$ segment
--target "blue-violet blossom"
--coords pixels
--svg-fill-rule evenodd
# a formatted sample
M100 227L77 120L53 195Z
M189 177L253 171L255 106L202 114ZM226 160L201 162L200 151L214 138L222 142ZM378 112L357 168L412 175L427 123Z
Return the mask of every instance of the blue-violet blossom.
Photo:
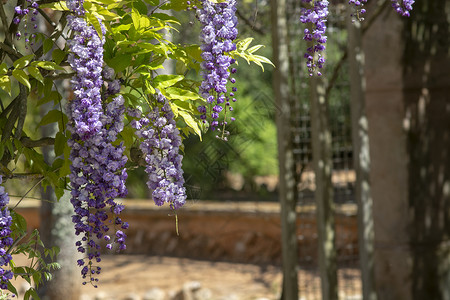
M412 5L414 4L415 0L391 0L392 4L392 6L396 11L399 14L403 16L409 17L410 16L410 12L412 9Z
M203 80L199 89L200 95L207 100L210 115L212 119L211 126L213 130L219 126L219 113L224 111L225 116L222 124L226 124L226 112L232 110L230 104L229 98L230 96L227 92L227 81L235 82L234 78L230 78L230 66L236 61L226 54L236 49L235 40L238 32L236 28L237 23L236 10L236 0L230 0L218 3L214 3L208 0L201 0L202 7L197 9L197 17L200 22L202 30L200 36L202 43L201 48L203 61L201 64ZM197 109L201 113L201 117L205 123L207 110L206 106L201 106Z
M310 26L311 27L304 30L304 40L312 44L304 55L307 60L307 65L310 76L311 76L317 71L317 75L321 77L322 73L316 70L322 68L325 62L325 59L322 54L326 47L325 46L327 40L327 36L325 35L326 29L326 24L328 13L328 6L329 2L326 0L301 0L308 7L302 7L300 19L301 22Z
M180 208L186 202L186 192L184 186L184 182L182 166L182 156L179 148L182 143L180 133L176 125L173 112L167 100L160 92L154 95L156 102L152 110L145 116L137 120L133 120L131 124L136 130L136 134L141 140L140 148L144 155L145 161L147 165L146 170L149 177L147 184L152 191L152 197L156 205L160 206L167 202L173 210ZM139 113L133 116L138 117Z
M356 16L357 20L362 21L365 19L360 15L362 15L366 13L366 10L363 8L364 6L367 2L367 0L349 0L349 4L354 6L356 11Z
M11 237L11 232L12 218L10 215L9 210L7 206L9 202L9 197L5 190L3 186L0 186L0 288L6 290L9 281L13 276L13 272L10 270L5 270L4 267L8 265L12 258L10 254L7 251L9 247L13 245L13 240ZM0 176L0 185L2 182L2 176Z
M125 196L127 192L125 185L127 174L124 168L127 158L124 154L124 144L114 145L118 134L123 128L124 101L122 96L117 96L103 108L102 104L101 91L103 83L102 75L104 38L100 38L94 28L86 23L81 17L68 16L69 25L74 35L73 39L68 41L70 52L68 60L75 73L72 82L75 98L68 103L67 112L69 118L68 129L71 134L68 144L71 148L70 159L72 161L70 179L72 202L75 214L71 218L75 226L75 233L82 236L81 240L75 242L79 252L86 254L86 258L78 260L78 265L82 267L82 278L90 277L90 281L99 281L93 276L100 273L101 268L94 265L93 261L100 262L100 246L98 240L103 238L107 243L107 248L111 250L113 243L117 243L119 250L125 249L125 235L122 230L128 228L128 224L122 221L118 216L124 207L114 201L115 198ZM111 223L116 231L112 239L108 234L110 228ZM108 221L109 216L105 208L109 208L113 218Z

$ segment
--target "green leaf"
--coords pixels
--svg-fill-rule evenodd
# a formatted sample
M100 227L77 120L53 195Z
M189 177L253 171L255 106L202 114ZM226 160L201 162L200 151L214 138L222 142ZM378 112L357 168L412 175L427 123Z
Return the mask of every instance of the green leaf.
M12 75L21 83L30 89L31 89L31 86L29 82L29 78L27 74L22 70L18 69L14 69L12 72Z
M10 154L13 156L14 152L15 152L14 149L12 140L8 140L5 142L4 143L6 146Z
M150 94L154 94L156 91L151 84L150 84L148 80L144 80L144 84L146 89L146 93Z
M165 88L166 97L170 99L175 99L183 101L190 100L195 100L201 98L198 94L191 91L175 87L170 87L166 89Z
M180 116L181 115L188 126L194 130L194 131L200 138L201 140L201 132L199 127L198 124L190 113L180 110L178 111Z
M62 1L58 2L48 3L40 4L39 7L42 8L49 8L53 10L66 11L68 11L69 10L66 4L66 1Z
M247 52L251 54L255 52L261 48L262 47L264 47L264 45L256 45L252 47L247 50Z
M121 24L118 26L113 28L114 32L125 31L126 31L130 30L131 26L131 24Z
M99 22L98 18L98 14L94 13L88 13L87 11L86 16L90 24L92 24L92 25L96 31L99 37L102 37L103 35L100 22Z
M18 296L18 293L16 289L8 279L7 284L8 290L15 295Z
M131 147L133 143L134 129L129 126L125 127L124 127L121 133L121 135L124 141L124 146L127 148L131 148Z
M163 13L154 13L150 16L153 18L158 18L160 20L166 21L180 25L182 24L178 21L178 19L173 16Z
M55 194L58 200L61 199L61 198L64 194L64 189L59 187L57 187L54 189L55 193Z
M27 224L26 220L23 216L18 213L14 211L11 211L12 223L12 230L14 231L18 230L17 231L21 233L27 231Z
M64 59L66 57L67 53L64 51L60 49L55 49L52 53L52 58L55 62L55 63L59 65Z
M51 110L43 117L38 125L39 126L46 125L51 123L63 121L65 124L67 121L67 117L62 111L58 110Z
M13 63L13 67L17 69L22 69L28 65L32 60L35 56L36 55L32 54L30 55L24 56L18 59Z
M5 146L2 142L0 145L0 160L2 158L5 150Z
M7 63L4 63L0 64L0 75L6 74L8 70L8 68L6 64Z
M203 59L201 56L202 52L199 46L197 45L193 45L191 46L185 47L184 49L187 53L187 54L193 58L198 61L203 61Z
M63 154L64 148L67 141L67 140L63 133L62 132L58 132L55 137L55 142L54 146L55 156L59 156Z
M0 76L0 88L2 89L6 92L11 95L11 84L10 77L6 75L2 76Z
M36 62L36 65L41 68L48 70L60 70L64 71L65 69L53 62L47 61L38 61L40 62Z
M251 56L254 60L259 61L263 63L269 64L275 67L275 65L267 58L263 56L257 55L253 55Z
M173 0L168 3L162 6L161 9L166 10L173 9L171 10L179 11L186 10L187 8L187 2L186 0L182 0L174 1Z
M246 50L251 43L253 39L254 38L247 38L243 40L237 42L236 45L238 50L242 51Z
M152 6L158 6L160 3L160 1L158 0L143 0Z
M131 63L131 55L127 54L121 54L123 55L118 55L116 56L112 59L108 61L107 62L108 66L112 67L116 73L118 73L124 71Z
M178 82L184 79L184 76L180 75L157 75L153 80L155 87L159 89L163 89L172 86Z
M43 45L43 52L44 54L48 52L53 48L54 43L51 39L47 38L49 39L45 39Z
M48 166L45 162L42 155L36 152L34 149L24 148L23 152L27 161L27 163L31 165L34 168L41 172L45 171L48 167Z
M44 78L37 67L35 66L29 66L27 69L31 76L32 76L38 80L39 82L44 83Z
M44 93L44 97L41 98L37 103L38 106L49 102L53 100L54 103L56 104L60 102L62 98L62 97L57 91L53 91L49 90L48 93ZM50 84L50 89L51 89L51 85Z
M139 19L140 21L140 16L139 12L135 9L133 7L131 14L132 19L134 27L138 30L139 28L140 23Z
M71 163L69 159L70 155L70 149L66 142L64 149L63 154L64 152L64 163L60 170L59 169L59 174L60 178L64 178L71 173L70 168Z

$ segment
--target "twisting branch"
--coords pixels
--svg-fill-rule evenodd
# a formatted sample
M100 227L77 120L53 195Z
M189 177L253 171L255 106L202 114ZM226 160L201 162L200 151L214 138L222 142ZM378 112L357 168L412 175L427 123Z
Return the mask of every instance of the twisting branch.
M50 137L45 137L38 140L32 140L28 137L22 137L20 140L20 141L24 147L29 148L41 147L54 145L55 141L55 139Z
M4 109L3 110L0 114L0 119L6 118L7 114L12 110L15 105L18 98L17 96L13 101L11 101L9 105Z
M23 56L22 55L14 49L6 43L0 42L0 48L4 51L10 56L12 60L15 60ZM6 37L8 36L7 34Z
M64 79L68 79L72 78L75 74L74 72L69 72L71 73L67 73L53 74L45 76L45 77L50 79L53 80Z
M34 179L40 179L42 178L42 174L40 173L12 173L8 175L3 176L7 179L29 179L27 180ZM10 194L11 198L13 195ZM18 196L16 197L20 197L22 196Z

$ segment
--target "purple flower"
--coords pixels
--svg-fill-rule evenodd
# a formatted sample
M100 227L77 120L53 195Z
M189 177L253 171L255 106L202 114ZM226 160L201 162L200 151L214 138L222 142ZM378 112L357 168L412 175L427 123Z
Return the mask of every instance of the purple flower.
M236 10L236 0L231 0L219 3L214 3L207 0L201 0L202 7L197 9L197 17L201 24L202 30L200 37L202 42L201 49L203 51L202 56L204 60L201 64L203 81L199 89L200 95L207 100L207 102L216 106L223 103L227 92L227 84L230 74L230 67L235 61L226 53L236 50L236 46L233 42L236 38L238 33L236 27L237 23ZM219 125L218 119L220 114L211 112L212 121L210 125L213 130ZM198 108L202 118L206 123L206 107L202 106ZM220 124L224 124L225 120ZM226 108L224 113L226 114Z
M66 2L68 9L76 15L79 16L83 16L85 13L83 6L84 0L66 0Z
M325 46L327 38L325 35L326 29L326 22L328 14L328 6L329 2L326 0L318 0L311 3L311 0L301 0L308 7L302 7L301 12L300 21L305 24L309 25L313 29L304 29L304 40L307 41L310 45L307 49L307 51L304 55L307 61L307 65L310 76L312 76L316 72L319 77L322 73L316 70L323 67L325 60L322 54L326 47Z
M134 126L136 130L136 135L141 138L140 148L144 155L147 164L146 171L149 175L148 186L152 191L152 196L155 204L160 206L167 202L172 209L178 209L185 203L186 197L186 193L184 186L183 171L181 167L182 156L179 148L182 143L179 130L177 129L172 110L166 98L162 94L157 93L154 98L156 99L152 110L138 122L132 123L143 125L139 127Z
M99 37L96 31L92 26L88 26L83 19L70 16L68 18L70 27L76 34L74 38L68 42L71 52L68 58L69 63L76 74L72 79L72 85L75 97L70 103L71 113L73 117L73 124L75 132L77 133L81 140L86 140L99 131L102 125L100 119L102 108L100 92L103 82L101 75L103 64L103 46L104 40Z
M5 270L4 267L8 265L12 258L10 254L7 252L7 248L13 244L13 240L11 237L11 232L12 218L10 215L7 205L9 202L9 197L5 190L3 186L0 186L0 289L7 289L7 285L9 281L13 277L13 273L9 270ZM2 176L0 176L0 185L2 182Z
M88 262L81 271L83 278L89 277L91 282L98 280L92 276L100 273L100 267L94 265L92 261L100 262L100 246L97 239L111 240L108 234L111 226L120 231L121 220L113 217L114 223L110 220L104 210L109 209L113 216L122 212L123 206L115 202L114 198L123 197L128 193L124 183L127 177L125 167L127 158L124 154L124 145L115 143L118 133L123 130L124 99L120 95L114 98L108 103L102 103L101 91L103 83L102 75L103 67L103 50L104 38L99 37L95 29L80 18L68 16L69 25L74 34L73 39L67 42L71 51L68 60L75 73L72 82L75 98L69 102L67 111L69 122L67 127L71 134L68 144L71 148L70 158L72 162L70 178L71 192L75 215L72 218L75 228L76 235L81 235L81 240L77 242L78 251L85 254ZM117 243L120 249L125 249L125 233L119 238L115 238L110 244ZM77 7L75 2L71 2L72 7ZM116 85L115 90L120 89L120 85Z
M392 4L392 6L398 14L408 17L410 16L410 12L412 9L412 5L414 4L415 0L391 0Z

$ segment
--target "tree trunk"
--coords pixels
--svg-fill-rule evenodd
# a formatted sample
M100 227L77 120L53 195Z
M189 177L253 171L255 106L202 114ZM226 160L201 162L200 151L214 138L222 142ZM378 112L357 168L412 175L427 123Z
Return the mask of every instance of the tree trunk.
M276 67L274 71L273 83L276 106L279 110L276 114L279 166L279 196L281 207L282 252L283 283L281 299L288 300L298 299L298 246L296 226L296 200L294 196L295 181L294 174L294 168L293 151L291 135L290 120L291 113L290 109L288 76L289 72L288 47L287 41L288 35L286 13L286 0L271 0L272 35L273 60Z
M364 53L362 49L362 37L361 22L352 17L350 12L354 10L349 6L347 17L348 43L348 60L349 64L351 113L352 129L353 160L353 164L356 174L355 191L358 207L358 237L363 299L368 300L377 300L375 289L374 276L374 260L373 255L374 231L372 209L372 200L370 186L370 162L369 147L368 124L365 107L365 92Z
M323 77L314 76L310 78L311 110L312 144L313 162L315 173L316 190L315 191L315 199L317 207L317 222L319 245L319 265L321 281L322 299L327 300L333 300L338 299L337 276L336 251L335 246L335 233L333 191L331 179L333 165L332 164L332 143L328 117L328 111L325 93L326 91Z
M45 282L39 287L38 292L41 300L79 300L81 287L81 271L76 262L80 256L75 245L77 239L76 238L72 221L73 209L70 199L70 192L66 191L59 201L57 199L53 189L49 186L41 192L42 202L40 212L40 232L42 241L46 247L50 247L57 246L60 250L56 260L62 267L58 270L51 271L53 277L51 281ZM47 163L51 165L54 159L53 154L53 149L49 147L44 147L42 152ZM54 134L55 128L51 128L51 124L42 128L43 136L50 136Z
M445 300L450 299L450 250L448 239L450 228L450 113L449 88L450 66L449 1L445 0L415 1L410 19L398 16L392 10L370 28L365 36L364 43L366 56L367 102L372 166L371 174L375 232L375 274L378 298L385 300Z

